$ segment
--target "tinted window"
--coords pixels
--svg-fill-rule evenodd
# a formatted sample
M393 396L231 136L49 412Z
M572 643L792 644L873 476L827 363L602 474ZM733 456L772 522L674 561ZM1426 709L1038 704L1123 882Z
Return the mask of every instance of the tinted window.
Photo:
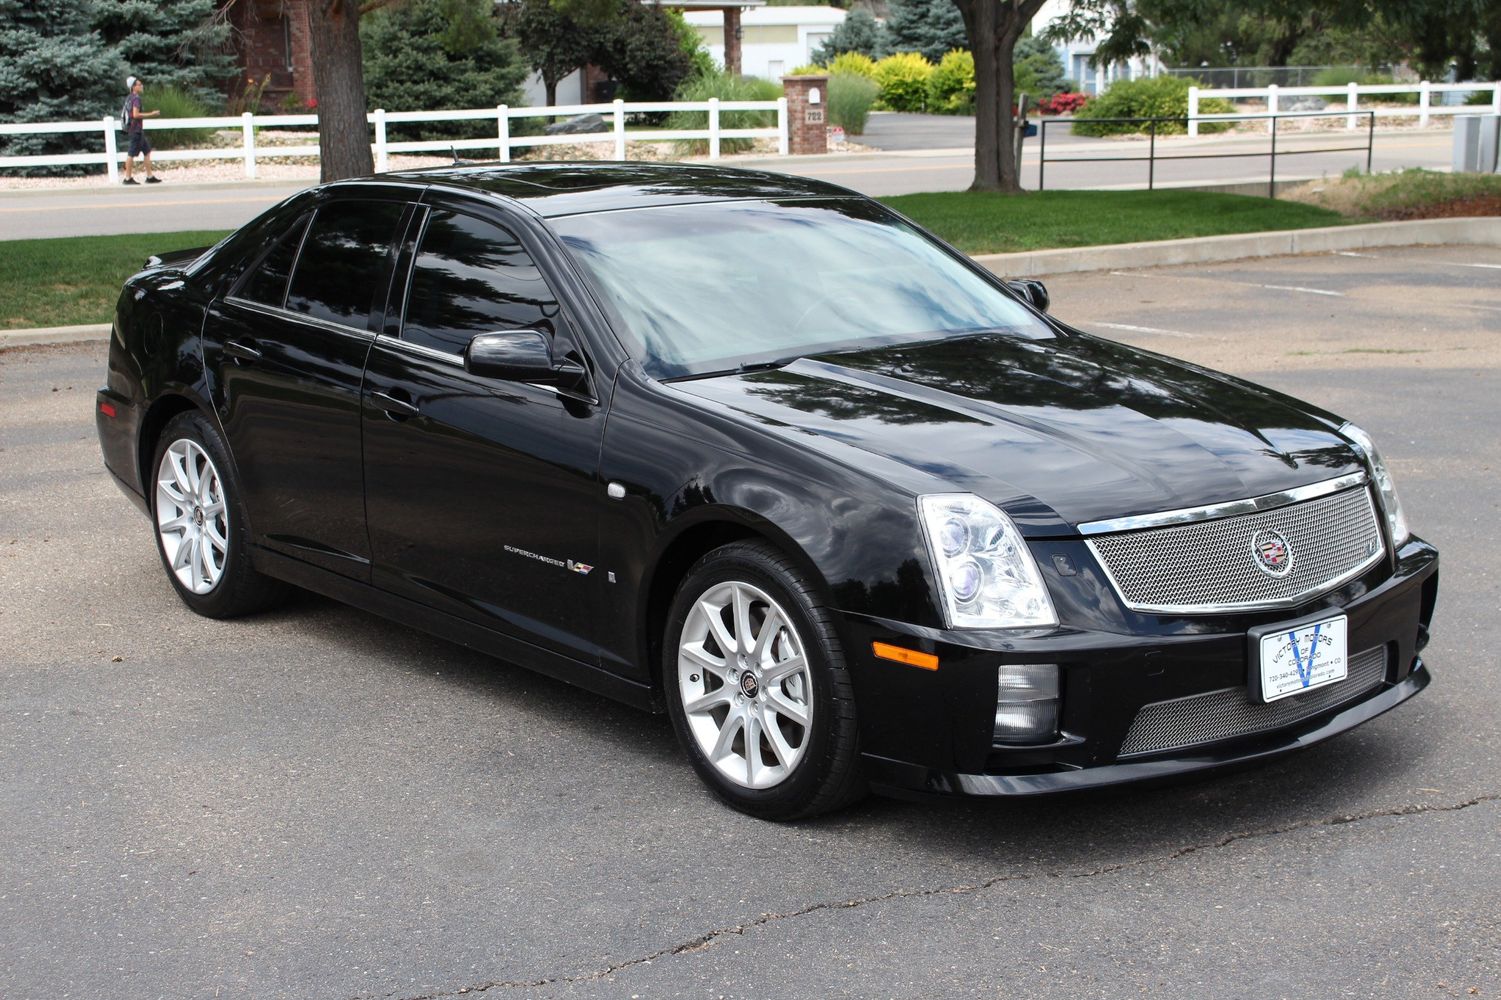
M1050 337L1051 330L1012 298L877 203L860 200L791 200L783 202L724 202L578 215L551 220L567 247L594 277L626 327L627 343L649 372L660 377L688 375L829 352L998 331L1030 338Z
M449 212L434 212L427 223L414 264L402 339L450 353L461 353L476 334L528 328L553 332L559 305L534 264L512 234L497 225Z
M404 205L392 202L339 202L319 208L299 256L285 308L316 318L366 330L373 301L384 276L384 266Z
M310 215L304 215L283 235L241 285L237 293L239 297L267 305L281 307L285 301L288 281Z

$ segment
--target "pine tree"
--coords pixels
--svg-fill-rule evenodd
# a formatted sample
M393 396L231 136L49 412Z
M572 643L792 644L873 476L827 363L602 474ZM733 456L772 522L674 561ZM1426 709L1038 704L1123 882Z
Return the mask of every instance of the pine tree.
M869 13L861 8L851 12L812 56L814 62L819 65L827 65L835 56L848 52L857 52L875 59L882 58L889 50L886 29Z
M891 50L897 52L915 51L921 54L930 62L936 65L945 53L954 49L967 49L968 41L960 12L951 0L890 0L886 28Z
M211 106L222 105L226 83L237 75L237 63L230 41L230 24L216 14L217 0L96 0L97 10L92 22L104 39L123 59L128 73L144 79L150 89L173 87Z
M94 4L85 0L0 0L0 123L98 120L105 114L118 113L126 97L124 65L91 27ZM0 155L55 154L103 151L101 137L90 133L12 136L0 139ZM79 172L69 168L35 168L41 173Z
M361 18L367 106L395 111L453 109L518 103L527 69L514 40L502 38L491 0L413 0L382 9ZM392 126L393 135L416 134L423 138L472 135L477 125L472 122Z

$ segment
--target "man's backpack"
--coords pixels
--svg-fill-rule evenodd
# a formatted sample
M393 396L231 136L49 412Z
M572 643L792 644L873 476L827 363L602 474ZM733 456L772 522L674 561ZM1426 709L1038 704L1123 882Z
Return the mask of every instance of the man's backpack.
M131 123L131 97L128 95L122 107L121 116L121 127L122 131L129 131Z

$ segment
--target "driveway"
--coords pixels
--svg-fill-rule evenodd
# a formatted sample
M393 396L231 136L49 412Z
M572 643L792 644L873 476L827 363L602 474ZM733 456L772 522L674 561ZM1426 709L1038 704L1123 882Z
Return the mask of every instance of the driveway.
M1056 313L1087 329L1222 367L1312 400L1360 422L1383 443L1416 530L1443 550L1443 586L1427 660L1436 679L1422 696L1346 736L1267 765L1178 784L1064 798L996 803L913 803L875 797L840 815L795 825L762 824L718 806L679 757L667 719L642 714L369 615L309 596L271 615L219 623L190 615L164 581L146 522L103 474L90 415L105 356L98 344L0 353L0 793L0 992L6 999L79 997L269 998L628 997L1496 997L1501 993L1501 640L1497 469L1501 467L1501 251L1482 248L1414 249L1070 276L1049 282Z

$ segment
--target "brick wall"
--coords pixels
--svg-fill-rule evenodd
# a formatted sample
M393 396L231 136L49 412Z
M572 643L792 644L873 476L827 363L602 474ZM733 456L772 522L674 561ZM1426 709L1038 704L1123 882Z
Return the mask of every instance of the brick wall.
M301 110L317 95L313 81L306 0L241 0L229 6L229 16L234 29L235 45L242 71L228 89L232 96L242 94L247 85L259 86L269 78L262 92L262 109L279 110L290 95Z

